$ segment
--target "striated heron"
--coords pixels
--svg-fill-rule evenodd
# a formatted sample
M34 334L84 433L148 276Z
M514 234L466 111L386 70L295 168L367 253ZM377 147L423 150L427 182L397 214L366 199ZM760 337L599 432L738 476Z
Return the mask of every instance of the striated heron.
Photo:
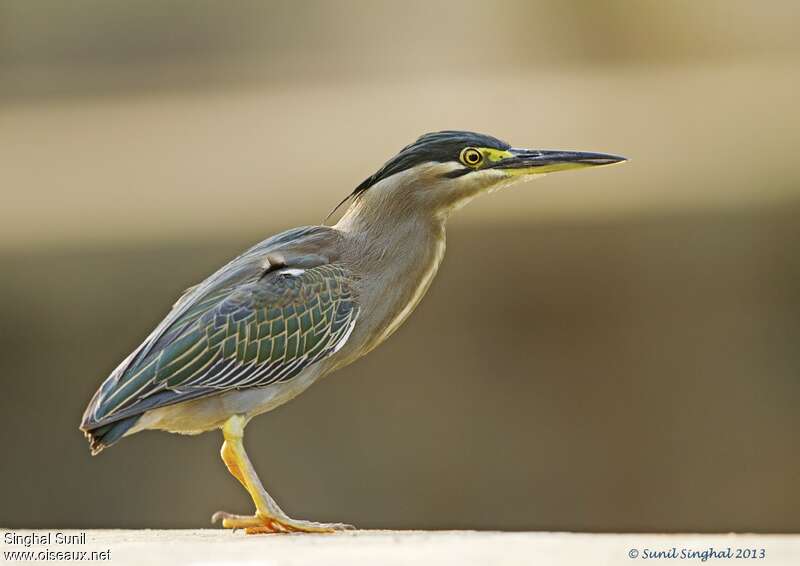
M491 136L461 131L429 132L402 150L356 188L340 205L349 202L347 211L335 226L309 226L288 230L256 244L196 286L188 288L162 322L104 381L86 408L81 425L94 455L123 437L148 428L190 434L221 428L223 435L222 460L251 496L257 512L251 516L216 513L225 528L243 528L249 533L278 532L328 532L352 527L337 523L318 523L290 518L266 492L243 447L244 428L250 419L292 399L321 377L347 365L382 343L408 318L431 284L445 252L445 224L449 214L480 194L551 172L623 162L623 157L596 153L519 149Z

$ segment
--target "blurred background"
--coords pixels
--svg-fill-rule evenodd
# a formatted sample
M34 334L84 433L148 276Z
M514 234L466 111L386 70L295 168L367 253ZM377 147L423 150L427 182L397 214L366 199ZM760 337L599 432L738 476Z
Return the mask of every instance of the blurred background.
M303 518L352 522L364 528L452 528L620 531L800 531L800 349L800 171L795 153L800 145L800 4L792 1L714 1L290 2L7 0L0 4L0 362L3 394L0 398L0 525L8 527L202 527L216 509L250 513L250 501L219 460L220 435L137 434L93 459L77 428L83 409L101 380L146 336L182 292L252 243L287 227L321 222L330 208L399 149L425 131L452 128L487 132L519 146L604 151L630 157L624 166L556 175L475 201L450 221L445 264L421 307L386 345L249 426L249 452L267 487L290 514Z

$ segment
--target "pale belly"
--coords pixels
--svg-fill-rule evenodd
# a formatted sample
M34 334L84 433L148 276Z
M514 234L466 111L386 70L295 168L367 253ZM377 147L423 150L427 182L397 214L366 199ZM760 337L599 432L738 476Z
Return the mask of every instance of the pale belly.
M129 430L126 436L144 430L153 429L185 434L196 434L221 427L231 415L246 415L248 419L273 409L287 402L304 391L326 372L323 363L307 369L294 378L287 382L273 384L263 387L229 391L208 397L158 408L144 413L136 425Z

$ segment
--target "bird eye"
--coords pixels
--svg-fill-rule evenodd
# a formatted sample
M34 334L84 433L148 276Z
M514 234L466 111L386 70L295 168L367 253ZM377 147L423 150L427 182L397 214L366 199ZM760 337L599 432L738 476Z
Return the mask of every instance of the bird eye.
M478 150L474 148L469 147L462 150L460 157L461 162L466 165L470 167L475 167L480 164L483 160L483 154Z

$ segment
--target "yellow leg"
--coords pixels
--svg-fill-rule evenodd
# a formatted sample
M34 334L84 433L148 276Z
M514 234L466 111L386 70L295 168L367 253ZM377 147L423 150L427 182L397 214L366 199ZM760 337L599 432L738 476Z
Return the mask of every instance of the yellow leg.
M236 415L229 418L223 427L224 442L221 451L222 458L230 473L243 485L250 495L256 507L256 513L252 516L235 515L220 511L212 515L212 523L221 519L223 528L244 528L247 534L290 532L332 532L355 528L350 525L339 523L319 523L293 519L284 513L264 488L245 451L243 443L244 428L246 421L244 416Z

